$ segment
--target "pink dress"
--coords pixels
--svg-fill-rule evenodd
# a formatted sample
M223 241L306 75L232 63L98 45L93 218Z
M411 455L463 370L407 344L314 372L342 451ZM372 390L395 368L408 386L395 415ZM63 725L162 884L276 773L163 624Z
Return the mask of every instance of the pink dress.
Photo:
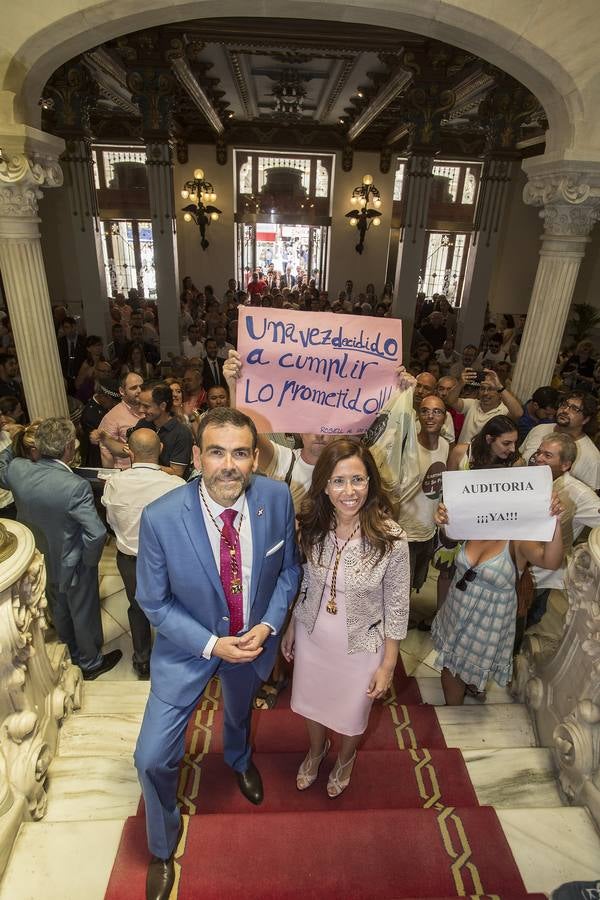
M352 736L361 734L366 730L372 701L367 695L370 680L382 662L385 650L384 644L375 652L348 652L346 615L344 566L340 563L337 577L336 600L338 611L335 616L326 611L331 585L331 567L328 574L318 615L313 631L309 634L304 624L296 621L294 664L291 707L294 712L322 724L340 734ZM348 546L358 543L361 538L349 542Z

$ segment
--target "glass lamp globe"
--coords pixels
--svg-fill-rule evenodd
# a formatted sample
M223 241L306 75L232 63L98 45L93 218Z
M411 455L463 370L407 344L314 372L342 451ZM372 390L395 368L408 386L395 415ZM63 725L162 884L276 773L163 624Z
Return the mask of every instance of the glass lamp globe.
M216 193L214 192L213 191L210 195L209 200L210 198L210 202L214 203L216 201L217 197Z
M351 217L350 219L349 217L349 222L350 226L356 226L358 222L358 219L355 217Z
M362 181L363 185L369 186L368 185L373 185L373 177L368 174L363 176Z
M373 217L372 224L375 226L380 226L381 222L381 218L377 217L375 217L374 219Z
M190 195L188 190L187 189L183 189L182 191L181 189L181 196L184 200L189 198Z
M193 221L192 220L192 215L188 212L187 211L184 215L184 221L189 222Z
M218 220L219 216L219 214L215 212L212 212L210 215L211 220L216 222Z
M376 197L376 198L373 199L373 206L378 209L381 207L381 203L382 203L381 199Z
M198 168L194 170L194 178L197 180L203 180L204 178L204 170L200 168Z

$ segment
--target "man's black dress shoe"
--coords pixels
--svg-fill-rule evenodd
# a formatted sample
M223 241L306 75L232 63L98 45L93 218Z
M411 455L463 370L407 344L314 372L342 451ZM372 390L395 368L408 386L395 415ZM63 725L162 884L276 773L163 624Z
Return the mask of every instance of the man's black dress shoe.
M118 663L122 657L122 651L118 649L104 655L102 662L99 667L91 670L83 670L82 673L83 680L88 681L95 680L95 679L113 669Z
M149 680L150 676L150 666L149 662L138 663L134 662L133 664L133 668L137 675L139 680Z
M146 884L146 900L168 900L172 888L174 883L175 874L174 867L174 855L181 838L183 830L183 820L181 820L175 846L170 856L166 859L153 856L148 866Z
M258 805L262 803L264 794L262 780L259 771L251 761L245 772L236 772L236 777L241 793L253 804Z

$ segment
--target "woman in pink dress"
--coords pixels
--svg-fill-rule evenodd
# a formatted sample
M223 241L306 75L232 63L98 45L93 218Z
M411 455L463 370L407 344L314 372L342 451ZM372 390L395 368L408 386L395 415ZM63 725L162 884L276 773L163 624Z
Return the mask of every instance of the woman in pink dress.
M338 797L349 784L359 742L365 730L373 700L383 697L391 685L398 656L399 641L406 636L409 601L409 562L407 538L393 519L393 503L382 488L379 474L370 451L351 439L339 439L326 446L314 469L312 485L299 517L300 540L306 559L303 584L291 621L282 641L282 651L287 660L295 659L291 708L306 719L311 748L298 771L297 786L300 791L312 786L330 746L328 728L342 736L339 754L326 786L330 798Z

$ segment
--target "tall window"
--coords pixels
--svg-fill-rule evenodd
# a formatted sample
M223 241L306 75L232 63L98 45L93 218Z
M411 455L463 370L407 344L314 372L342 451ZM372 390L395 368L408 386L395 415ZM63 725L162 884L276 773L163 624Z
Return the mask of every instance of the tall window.
M106 282L109 296L135 288L143 297L156 298L156 283L152 229L150 214L145 149L140 146L98 146L93 147L94 171L102 233L102 242Z
M120 292L125 293L132 288L137 290L142 297L156 298L156 276L154 264L154 253L151 222L122 220L121 221L101 221L103 242L102 243L107 287L109 296Z

